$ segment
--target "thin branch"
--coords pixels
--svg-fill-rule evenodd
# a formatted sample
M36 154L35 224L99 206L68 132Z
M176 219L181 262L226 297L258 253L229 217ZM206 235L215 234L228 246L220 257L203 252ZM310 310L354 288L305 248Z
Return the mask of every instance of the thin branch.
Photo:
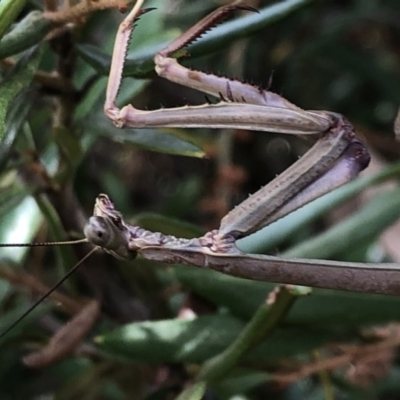
M287 285L275 288L268 297L267 301L260 306L250 321L231 345L222 352L205 363L202 367L196 378L194 385L189 387L179 396L179 400L188 399L193 390L199 385L202 391L206 386L206 384L217 381L225 376L232 368L236 366L243 356L248 350L273 333L276 328L284 318L298 296L308 294L309 289Z
M43 283L34 276L24 272L17 272L14 270L4 265L0 265L0 277L5 280L12 284L24 287L32 291L41 295L45 294L49 291L49 287ZM54 300L62 304L66 311L71 314L74 314L78 312L83 308L85 303L74 300L67 296L56 291L49 296Z
M382 357L382 353L394 349L400 345L400 334L396 333L381 341L370 345L352 346L343 354L325 359L320 361L309 363L305 363L299 366L295 371L287 372L280 372L270 375L270 379L276 381L283 383L290 384L322 371L332 371L346 366L356 361L359 362L364 362L379 361Z
M53 22L59 23L63 23L70 22L74 20L78 20L85 17L89 15L95 11L108 9L111 8L117 8L123 11L127 8L127 5L133 0L100 0L96 2L92 1L84 1L70 8L58 11L49 11L44 13L44 17Z
M49 12L56 11L58 7L58 1L56 0L45 0L44 3L44 9Z
M54 91L61 92L67 90L71 91L69 87L68 89L63 81L56 72L50 72L52 73L41 71L36 71L33 76L33 81L34 81L42 85L45 89L49 89ZM12 69L15 65L16 61L11 58L7 58L0 60L0 65L7 71Z

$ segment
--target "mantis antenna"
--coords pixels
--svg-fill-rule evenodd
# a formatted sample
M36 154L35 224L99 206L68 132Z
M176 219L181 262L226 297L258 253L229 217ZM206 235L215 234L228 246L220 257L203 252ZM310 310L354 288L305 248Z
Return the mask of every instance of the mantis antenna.
M31 306L6 329L0 333L0 339L2 338L24 319L28 315L40 304L47 298L59 287L90 257L99 247L95 247L90 251L68 271L68 272ZM31 244L27 243L17 244L19 243L5 244L0 244L0 247L32 247L47 246L58 245L77 244L89 242L86 238L78 240L59 242L53 242L35 243Z
M39 247L48 246L67 245L71 245L83 243L87 243L89 241L85 238L81 239L68 241L45 242L33 243L0 243L0 247Z

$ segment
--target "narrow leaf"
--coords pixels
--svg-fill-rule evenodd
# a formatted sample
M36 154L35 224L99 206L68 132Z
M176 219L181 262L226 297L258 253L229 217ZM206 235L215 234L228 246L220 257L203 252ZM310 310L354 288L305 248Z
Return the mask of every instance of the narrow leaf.
M174 135L169 134L156 129L119 129L115 127L103 116L99 116L98 118L88 121L84 124L86 129L102 135L117 142L134 145L145 149L170 154L202 158L206 154L199 147Z
M164 362L202 362L219 353L228 347L238 336L245 326L242 322L230 316L217 314L212 316L202 316L191 320L179 319L143 322L130 324L98 337L95 340L99 348L115 359L134 361L141 361L149 363ZM271 358L292 356L296 354L303 354L327 342L338 338L336 331L324 328L316 329L308 329L300 327L279 328L274 331L271 337L249 353L247 359L257 360L267 357Z
M329 290L313 289L312 295L302 297L295 302L284 323L318 326L333 326L337 329L361 325L366 326L374 324L384 324L394 320L400 320L400 297L360 293L345 292ZM175 266L173 270L176 277L185 287L220 307L226 307L237 316L244 319L251 318L258 307L276 284L265 282L257 282L241 279L218 273L214 271L191 268L183 266Z
M8 33L4 36L0 42L0 59L2 59L19 53L41 42L49 31L50 31L53 25L50 21L43 17L43 13L38 11L34 11L30 13L23 19Z
M334 226L325 232L296 246L285 253L285 257L294 258L315 258L319 259L330 258L336 255L350 250L364 241L370 241L377 237L383 230L389 226L400 217L400 189L396 189L388 192L376 197L362 209L342 222Z
M14 21L28 0L2 0L0 3L0 40L4 34Z
M12 102L24 88L28 87L38 67L43 51L43 46L38 46L26 52L7 76L3 80L0 84L0 140L3 140L7 128L6 125L6 116Z

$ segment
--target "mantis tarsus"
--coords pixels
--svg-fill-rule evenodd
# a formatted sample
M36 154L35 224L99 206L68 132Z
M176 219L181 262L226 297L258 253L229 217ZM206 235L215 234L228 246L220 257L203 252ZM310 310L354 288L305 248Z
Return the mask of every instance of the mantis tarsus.
M398 264L364 264L314 260L290 259L261 255L242 254L235 245L236 240L254 232L352 179L369 164L369 155L363 144L355 137L352 125L341 115L329 111L303 110L277 94L237 81L185 68L172 56L179 50L188 45L235 10L255 10L239 4L221 7L206 17L155 55L155 68L158 75L171 81L213 95L221 100L216 104L208 104L150 111L142 111L128 105L120 109L114 104L120 84L129 39L138 17L144 14L148 9L141 10L142 1L138 1L120 26L115 43L104 109L105 113L117 127L147 128L152 127L175 127L192 128L196 127L246 129L300 135L314 139L315 143L305 155L275 179L235 208L222 219L219 229L208 232L202 237L188 240L151 232L125 222L108 197L102 193L96 200L94 214L89 220L84 230L86 240L119 258L134 259L138 253L147 259L170 263L182 263L249 279L307 286L387 294L400 294L400 273ZM64 281L65 277L53 289Z

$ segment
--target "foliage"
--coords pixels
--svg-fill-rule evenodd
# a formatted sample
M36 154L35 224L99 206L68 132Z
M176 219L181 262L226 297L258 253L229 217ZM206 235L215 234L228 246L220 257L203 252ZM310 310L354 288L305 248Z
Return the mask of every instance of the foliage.
M139 259L130 264L96 252L56 294L0 341L0 399L30 399L50 395L58 399L161 399L223 399L240 398L246 399L393 398L400 393L400 366L394 355L399 341L399 299L395 297L328 291L297 287L277 288L273 284L240 280L209 271L180 266L161 266ZM294 162L310 145L298 139L263 133L169 129L133 130L115 128L103 115L103 104L112 47L124 0L82 0L70 9L59 7L59 1L3 1L0 7L0 170L0 240L5 243L75 239L82 237L82 228L98 193L107 192L128 219L146 228L189 238L218 225L220 218L231 208ZM251 2L261 13L244 13L217 27L189 48L183 63L199 69L235 77L269 88L278 92L302 108L331 110L346 115L374 153L380 153L382 166L397 158L400 148L393 138L392 129L400 98L399 1L328 0L324 2L289 0L276 3L255 0ZM284 253L291 257L326 258L364 262L398 260L382 243L381 233L400 217L400 189L385 186L371 199L364 195L377 185L400 176L400 165L394 162L339 189L241 241L240 247L249 252ZM118 103L132 102L144 109L204 103L204 96L155 77L152 59L157 50L219 5L217 1L149 0L145 6L158 9L142 16L131 42ZM0 267L0 332L18 317L36 296L43 293L89 250L86 244L72 247L2 249ZM21 361L25 355L46 345L51 337L56 348L71 340L71 354L45 367L30 368ZM79 330L90 331L82 343L72 341ZM195 312L198 318L182 318ZM90 318L98 321L89 327Z

